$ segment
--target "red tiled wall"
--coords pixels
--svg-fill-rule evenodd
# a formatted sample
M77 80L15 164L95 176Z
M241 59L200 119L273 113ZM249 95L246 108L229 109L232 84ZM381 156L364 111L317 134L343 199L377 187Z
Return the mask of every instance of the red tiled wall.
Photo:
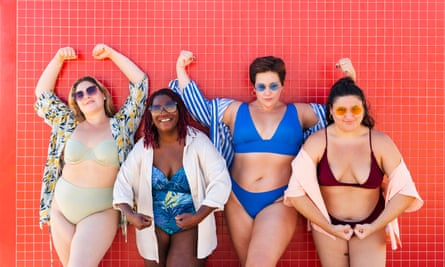
M149 74L151 91L164 87L175 74L175 61L180 49L193 50L198 60L190 67L190 72L209 97L222 96L248 100L252 97L248 77L248 65L256 56L273 55L281 57L286 61L288 73L283 97L285 101L324 102L329 87L338 76L333 66L337 59L346 56L351 58L358 72L358 82L368 95L372 112L377 122L376 128L385 131L395 140L404 156L425 201L424 207L418 212L404 214L400 216L403 248L395 251L388 250L388 266L443 266L444 258L444 82L445 78L444 37L445 4L443 0L349 1L341 0L307 1L279 0L275 1L255 0L235 1L179 0L128 1L120 0L97 1L75 0L70 1L2 0L1 5L1 36L0 98L3 126L0 135L2 150L2 176L0 180L0 198L6 218L1 219L2 233L0 252L2 266L49 266L50 258L47 228L40 230L38 223L38 208L42 174L50 130L33 111L35 85L42 71L59 47L70 45L76 49L80 56L79 60L67 63L58 82L58 94L65 98L70 84L78 77L87 74L95 75L110 88L117 104L121 105L126 95L126 80L110 61L94 61L91 56L91 50L96 43L104 42L127 54ZM298 230L278 266L320 266L313 245L301 219ZM129 243L125 244L120 233L100 266L143 266L134 244L134 233L130 230ZM208 262L208 266L237 266L238 262L232 248L222 215L218 215L219 246ZM56 266L60 266L55 255Z

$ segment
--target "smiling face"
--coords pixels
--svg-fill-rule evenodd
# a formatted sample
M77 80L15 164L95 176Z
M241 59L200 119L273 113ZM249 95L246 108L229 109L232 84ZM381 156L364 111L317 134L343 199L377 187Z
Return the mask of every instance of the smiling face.
M177 107L177 103L167 95L157 95L153 100L152 104L149 108L152 116L154 126L157 128L159 133L166 132L172 132L177 131L177 126L179 118L178 113Z

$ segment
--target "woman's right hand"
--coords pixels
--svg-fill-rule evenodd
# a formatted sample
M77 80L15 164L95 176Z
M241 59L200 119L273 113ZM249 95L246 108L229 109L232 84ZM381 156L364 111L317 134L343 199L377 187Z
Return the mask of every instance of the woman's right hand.
M331 225L331 234L332 234L337 237L344 240L350 240L354 233L354 231L351 227L350 225Z
M70 60L77 59L77 55L75 51L72 47L65 47L61 48L57 51L56 56L59 61L63 63L66 60Z
M139 230L141 230L150 226L151 226L152 222L152 218L150 216L135 212L130 213L132 214L127 213L126 216L128 221L132 224Z
M77 55L75 51L72 47L63 47L58 49L56 53L41 75L35 89L35 94L38 99L43 93L48 92L53 92L55 87L58 76L64 64L65 60L70 60L77 59Z
M191 63L192 63L195 58L192 52L186 50L182 50L179 55L177 61L176 67L179 68L184 68L190 64Z

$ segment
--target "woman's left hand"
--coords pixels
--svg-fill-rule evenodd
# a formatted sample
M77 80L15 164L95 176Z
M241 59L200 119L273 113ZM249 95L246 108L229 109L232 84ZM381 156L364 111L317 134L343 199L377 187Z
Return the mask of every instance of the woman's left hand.
M179 227L185 230L192 228L198 225L200 221L199 221L198 217L192 214L188 213L183 213L185 214L181 214L175 217L176 223Z
M104 44L98 44L93 48L92 55L95 59L104 59L109 58L113 50L112 48Z
M342 58L340 59L339 59L335 66L336 66L336 68L341 70L344 75L349 77L355 81L356 81L356 72L353 65L352 64L351 60L348 58Z
M354 233L359 239L363 239L371 235L374 231L371 224L357 224L354 229Z

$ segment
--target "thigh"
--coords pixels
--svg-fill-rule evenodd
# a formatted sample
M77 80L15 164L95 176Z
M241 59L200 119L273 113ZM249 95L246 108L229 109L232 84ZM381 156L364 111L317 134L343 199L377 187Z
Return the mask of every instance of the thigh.
M312 229L312 234L315 246L320 260L323 267L349 267L349 254L348 241L339 238L333 239L325 234Z
M144 259L145 265L145 267L147 267L166 266L167 256L169 251L171 236L165 232L160 228L156 226L155 225L156 239L157 237L158 249L159 263L156 262L156 261Z
M198 259L197 254L198 232L197 227L176 233L171 236L170 242L170 246L167 258L167 266L194 266L198 267L201 266L205 266L205 259Z
M386 236L385 229L384 228L363 239L358 239L357 237L353 237L350 241L349 247L350 255L350 266L355 267L368 267L380 267L378 266L384 267L386 263Z
M68 261L70 254L70 248L72 239L74 235L75 230L75 226L66 219L59 209L55 199L52 200L50 215L51 221L50 220L51 226L50 228L51 232L51 237L53 241L55 249L63 265L67 266Z
M260 266L275 266L286 249L289 243L292 239L296 228L297 216L295 209L285 206L282 201L280 201L266 207L257 215L254 221L251 240L249 244L248 253L246 264L249 265Z
M232 192L224 208L224 215L227 225L229 233L231 237L234 248L243 266L247 257L247 252L251 237L251 233L253 225L253 219L249 216L245 210L241 205L234 194Z
M71 244L70 263L74 266L97 266L100 262L102 258L112 244L118 228L118 211L112 209L108 209L103 211L95 213L81 220L76 226L76 230Z

